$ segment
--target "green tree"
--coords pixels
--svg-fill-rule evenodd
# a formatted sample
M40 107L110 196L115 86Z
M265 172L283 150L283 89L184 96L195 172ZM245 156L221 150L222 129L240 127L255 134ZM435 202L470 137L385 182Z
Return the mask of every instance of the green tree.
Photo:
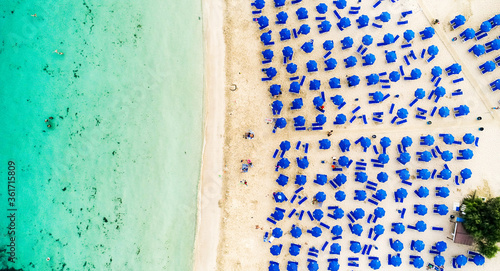
M465 221L463 225L466 231L472 236L479 247L479 252L488 258L492 258L499 250L495 243L500 242L500 197L488 199L489 200L484 201L480 198L476 197L474 192L474 194L464 199L462 203L466 206L464 217Z

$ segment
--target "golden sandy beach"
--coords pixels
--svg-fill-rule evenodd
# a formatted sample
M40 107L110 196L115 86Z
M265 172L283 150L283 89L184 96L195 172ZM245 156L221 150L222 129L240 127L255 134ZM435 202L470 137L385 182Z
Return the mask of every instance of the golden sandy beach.
M308 210L321 208L311 200L318 191L323 191L328 195L321 209L326 213L323 221L330 226L341 225L347 237L337 241L342 247L342 255L330 255L327 248L317 259L321 271L328 266L327 259L337 257L342 270L348 270L347 257L360 257L358 270L369 270L367 256L349 253L349 241L354 240L377 247L369 256L378 256L382 264L381 270L412 270L408 257L416 254L408 249L411 240L421 239L427 245L420 255L427 265L434 256L428 249L438 241L446 241L448 248L442 255L446 258L445 270L451 270L451 258L476 248L454 243L450 240L454 225L448 216L432 214L432 204L445 204L451 209L466 195L477 189L478 196L491 197L500 196L500 186L496 183L500 170L498 166L500 147L498 140L500 112L491 108L499 106L500 95L489 88L489 83L500 78L499 70L482 75L477 66L499 55L493 52L478 58L467 51L476 41L463 42L451 40L468 27L477 29L482 22L500 12L500 2L494 0L474 1L432 0L384 1L377 9L371 8L376 1L362 1L360 15L349 16L353 25L344 33L338 30L331 1L325 1L329 9L326 15L333 25L330 32L318 35L316 6L323 1L306 1L276 9L273 1L268 0L262 14L269 18L271 26L262 31L253 19L251 1L203 0L205 34L206 86L205 141L199 199L198 228L195 249L195 270L268 270L269 261L280 262L280 270L286 270L286 261L299 261L299 270L307 270L307 248L314 246L320 250L326 239L332 244L330 231L323 228L323 236L314 239L306 230L318 225L317 221L286 217L276 225L283 229L284 235L270 244L263 241L264 233L276 227L266 220L277 205L289 211L293 208ZM354 167L342 170L349 180L340 189L347 193L346 201L338 202L333 198L336 191L329 184L319 186L313 183L317 173L326 174L330 181L338 172L331 172L332 157L346 155L355 161L363 159L370 165L370 159L378 158L370 147L367 152L353 142L363 136L371 138L372 145L378 145L380 138L387 136L393 141L387 152L391 160L383 169L389 176L389 181L378 186L387 191L388 197L377 206L385 207L386 215L377 222L387 230L376 242L367 237L367 231L375 224L367 224L366 218L359 222L365 229L360 237L350 238L348 219L334 220L326 216L328 206L339 206L347 212L359 207L370 214L375 206L367 202L353 200L353 191L365 189L365 184L354 182ZM439 148L449 150L456 156L459 150L470 148L474 151L473 159L465 161L449 161L449 168L455 175L466 167L473 171L472 177L458 186L451 180L422 180L416 178L416 169L425 168L442 170L445 163L437 157L428 163L418 162L416 153L427 149L419 145L419 136L433 135ZM380 84L367 87L365 78L368 74L394 71L402 64L401 38L394 44L383 47L375 46L387 32L401 35L405 29L413 29L417 36L412 42L412 48L419 56L405 71L418 67L423 71L420 80L402 80L392 83L389 90L381 89ZM388 116L381 125L370 120L366 125L358 118L352 124L336 125L332 123L339 111L329 98L341 94L347 104L342 113L347 114L360 104L357 116L365 115L370 119L374 111L387 111L392 103L410 111L407 124L399 125L391 124ZM447 93L437 104L425 97L412 108L408 106L417 88L422 87L428 93L435 88L430 71L433 66L447 67L457 62L463 67L460 76L442 76ZM293 131L293 118L301 114L309 127L318 113L311 102L322 90L326 94L325 113L328 119L323 131ZM287 45L294 48L293 62L298 65L298 75L306 75L307 79L298 96L288 93L289 82L280 49ZM426 108L447 106L451 109L462 104L469 106L471 113L464 117L429 118L433 124L414 118L416 106ZM311 58L321 64L325 53L321 45L328 38L336 42L332 54L339 64L333 71L323 72L323 66L314 74L306 72L305 63ZM268 92L271 84L281 84L283 93L278 99L284 104L281 114L287 121L287 126L272 133L273 125L267 122L274 117L270 105L275 99ZM286 202L278 204L273 200L273 192L284 192L289 200L299 186L294 184L296 174L307 175L307 183L300 195L309 199L300 206ZM366 13L371 19L387 10L393 18L379 30L371 26L357 30L355 18ZM371 34L375 42L368 49L378 58L374 66L362 66L363 59L355 52L363 36ZM290 168L275 171L276 160L272 156L282 140L290 140L292 147L285 155L291 162ZM273 65L279 74L270 82L260 81L263 76L262 51L269 48L274 51ZM279 41L279 30L284 27L297 28L304 23L311 25L311 33L285 42ZM387 265L387 254L395 254L389 245L389 238L399 239L406 247L401 253L403 264L398 268ZM441 133L451 133L458 141L468 132L480 138L479 145L445 145L440 137ZM400 155L396 147L403 136L410 136L414 142L408 151L412 156L411 162L403 166L395 160ZM427 232L422 233L408 229L402 236L390 231L392 222L414 225L420 219L428 224ZM495 270L500 261L497 256L478 268L470 261L462 270ZM420 50L437 45L440 53L430 64L420 58ZM381 91L392 95L384 102L368 106L368 92ZM460 13L468 19L465 25L452 31L448 22ZM259 39L261 32L273 30L274 46L264 46ZM409 169L412 186L401 184L395 170ZM408 190L408 198L402 203L395 203L393 191L402 187ZM420 40L418 32L429 26L435 27L436 35L428 40ZM275 14L282 10L288 12L289 17L286 26L275 25ZM384 50L395 50L398 54L397 65L385 63ZM361 84L353 88L346 87L346 75L360 75ZM413 212L413 204L426 204L430 212L419 218ZM291 101L296 97L304 98L304 106L298 113L290 110ZM446 186L451 192L447 199L434 197L434 188ZM420 200L413 191L421 186L429 187L430 197ZM299 6L309 10L309 19L298 22L295 12ZM347 35L355 40L353 48L341 50L340 40ZM342 153L337 145L345 137L353 144L349 153ZM303 244L301 252L296 258L287 251L292 242ZM314 38L314 51L307 55L299 48L303 43ZM358 57L358 65L346 70L343 59L351 55ZM302 237L294 240L289 233L293 223L303 229ZM397 25L401 12L412 10L408 25ZM329 89L328 79L339 76L343 86L339 89ZM321 81L321 90L309 91L307 81L314 78ZM310 164L306 169L298 169L295 158L307 156ZM268 249L275 244L283 244L281 255L272 257ZM280 173L290 177L288 184L282 188L275 181ZM320 151L318 141L326 138L332 141L332 148ZM241 172L242 160L251 159L253 165L246 174ZM379 170L368 166L367 172L370 181L375 181ZM481 44L500 34L500 28L496 26ZM295 148L298 141L309 144L309 152L305 154L303 147ZM451 97L451 92L460 87L465 94ZM251 129L256 138L246 140L243 135ZM348 8L340 11L345 15L355 1L348 1ZM406 217L401 219L398 210L407 209ZM444 227L443 231L431 231L432 226ZM458 84L450 82L460 77L465 79ZM431 23L438 18L441 24ZM326 136L331 129L334 135Z

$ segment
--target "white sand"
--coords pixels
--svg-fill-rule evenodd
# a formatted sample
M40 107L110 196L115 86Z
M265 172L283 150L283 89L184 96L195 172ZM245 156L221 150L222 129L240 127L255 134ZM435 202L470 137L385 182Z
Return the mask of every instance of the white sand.
M325 240L331 241L331 234L324 227L322 237L315 239L304 231L318 224L305 216L301 222L296 217L279 222L286 235L272 243L284 245L281 255L276 258L269 253L270 244L262 242L263 233L274 228L266 219L276 206L289 210L293 208L311 210L318 207L310 202L317 191L325 191L328 197L322 209L326 212L326 206L339 205L347 212L361 206L370 214L375 206L365 202L353 201L352 190L364 189L365 185L354 181L354 169L343 170L349 181L340 189L349 193L345 202L338 203L333 197L335 191L328 184L321 188L312 182L317 173L327 174L330 180L337 175L330 171L329 164L321 164L322 159L331 162L331 156L342 156L337 144L344 137L352 142L362 136L377 135L376 145L383 136L391 137L393 144L388 150L391 160L383 170L390 175L389 181L378 186L388 191L388 198L380 204L388 214L377 222L386 227L386 233L377 240L378 250L372 250L371 256L379 256L382 263L382 270L409 270L408 255L415 255L408 249L411 239L422 239L426 244L426 250L420 254L426 263L431 262L433 257L427 250L437 241L447 241L449 249L443 255L447 259L446 270L450 269L452 257L466 253L470 247L454 244L449 239L453 224L448 221L448 216L442 217L432 213L433 203L444 203L450 208L465 195L477 189L481 196L500 196L500 186L493 182L500 172L497 166L500 147L497 139L500 129L498 120L500 111L493 111L490 107L497 106L498 94L490 91L487 84L498 77L498 71L482 76L476 66L498 55L494 52L477 59L466 50L474 43L450 42L452 38L468 27L477 28L481 21L488 19L500 11L499 1L441 1L400 1L395 4L385 1L376 9L370 8L374 1L363 1L361 13L350 17L353 26L342 32L337 29L331 1L324 1L329 6L328 19L334 26L328 34L318 34L315 7L321 1L305 1L299 4L309 10L309 20L298 23L295 12L299 5L291 5L288 0L285 9L289 15L287 26L276 26L274 22L277 11L273 6L273 1L266 1L265 15L269 17L275 46L265 48L259 40L260 33L257 23L252 21L250 1L226 1L224 34L226 46L226 86L237 84L238 88L235 92L226 90L226 112L224 158L227 174L223 175L221 232L217 256L217 268L213 267L214 247L217 237L215 202L208 200L212 210L205 221L203 189L207 183L205 176L212 176L221 170L221 165L208 165L205 158L203 169L213 171L203 177L201 204L201 230L197 237L196 270L266 270L270 260L280 262L281 270L286 270L286 261L297 260L301 270L305 270L308 248L312 246L320 249ZM439 158L429 163L417 162L415 152L431 149L418 145L418 137L428 134L433 135L442 150L451 150L456 157L459 149L471 148L476 156L470 161L452 161L448 163L454 175L467 166L473 171L473 177L461 186L439 179L424 181L415 179L415 170L419 168L442 169L444 162ZM430 110L437 104L425 98L409 109L415 88L423 87L428 95L434 87L430 80L430 69L437 64L443 68L457 62L462 65L463 71L460 76L444 77L441 84L448 92L437 105L451 107L466 103L472 112L466 117L428 118L434 123L430 125L414 117L417 106ZM271 83L282 84L283 95L279 99L286 105L281 114L289 121L287 127L272 134L272 126L265 123L265 119L273 116L268 105L272 102L268 90L270 82L261 82L260 78L264 77L261 52L268 48L274 50L275 57L271 66L276 67L279 74ZM367 257L349 252L349 240L356 240L364 244L376 244L367 238L369 227L374 226L361 219L364 229L363 236L354 238L349 231L347 218L337 221L325 217L322 221L331 226L339 223L344 228L344 239L339 242L342 246L341 270L346 270L347 257L361 257L359 270L369 270ZM420 80L391 83L391 89L385 90L378 85L366 87L365 75L396 70L403 64L407 73L416 66L424 72ZM304 115L309 125L318 113L312 106L312 99L325 90L327 123L323 132L293 132L293 116ZM288 91L288 75L282 62L281 48L286 45L292 46L295 52L293 60L299 66L298 75L308 75L300 95L291 95ZM274 180L280 175L273 170L277 160L270 157L284 138L292 142L292 150L285 155L292 161L290 168L279 171L290 177L289 184L282 189ZM301 206L289 202L276 205L272 199L272 192L283 191L290 199L298 185L293 184L295 174L307 174L308 181L301 195L310 198ZM442 24L435 26L437 35L431 39L423 41L417 37L410 49L400 49L402 34L408 28L417 33L429 25L432 18L439 18ZM385 116L383 124L375 124L371 119L371 111L387 111L391 103L396 103L396 110L403 107L410 111L408 123L398 126L390 124L390 116ZM356 31L357 24L354 20L361 14L367 14L371 20L383 11L389 11L393 17L380 31L370 26ZM377 61L374 66L363 67L356 49L365 34L373 35L374 41L368 52L376 55ZM438 133L452 133L458 141L468 131L480 137L479 147L459 145L445 146ZM387 243L389 238L398 238L406 245L401 255L404 264L399 268L387 267L387 254L394 253ZM411 136L415 143L409 150L413 160L404 167L396 161L397 153L396 145L405 134ZM299 27L303 22L311 25L311 34L280 43L278 32L283 27ZM332 55L339 63L334 71L324 72L322 42L331 38L335 43ZM409 229L401 236L390 232L391 223L415 224L419 220L427 221L428 230L422 234ZM369 123L365 126L359 118L352 124L334 126L332 122L338 113L343 113L350 119L351 112L358 104L362 107L356 116L366 115ZM298 170L294 158L305 154L294 149L298 140L310 144L309 158L310 166L305 170ZM364 153L359 145L353 145L347 156L356 161L363 158L368 162L376 157L372 149ZM420 56L421 50L433 44L441 48L438 57L428 65ZM368 92L378 91L392 94L389 99L379 105L368 105ZM465 14L469 21L458 30L450 31L448 21L460 13ZM413 186L402 185L394 170L408 168L412 176ZM375 48L386 32L401 35L396 44ZM394 204L393 192L400 187L406 188L410 194L404 203ZM335 134L329 137L334 147L329 150L318 150L318 140L327 138L326 131L333 129ZM470 263L462 270L495 270L499 257L486 261L485 267L477 268ZM435 186L448 186L452 193L447 199L436 198L433 194ZM402 61L402 51L414 50L418 57L408 68ZM340 112L328 98L340 93L348 103ZM399 54L397 64L386 64L383 50L396 50ZM346 88L345 74L361 76L361 84L354 88ZM290 112L289 105L295 97L303 97L305 107L297 112ZM415 203L425 204L430 212L423 218L413 214L412 210ZM396 26L400 12L413 9L413 14L408 17L410 25ZM428 187L432 194L425 200L420 199L412 192L422 185ZM300 225L304 232L300 239L294 241L288 232L293 224ZM313 74L307 73L304 64L310 59L317 60L320 71ZM317 258L321 271L327 267L327 259L336 256L328 254L329 247ZM356 41L352 49L341 50L340 39L348 35ZM315 40L315 50L307 55L298 48L311 38ZM289 256L288 249L291 242L302 244L303 248L298 257ZM358 57L358 66L345 70L343 59L351 55ZM241 159L251 159L255 166L247 173L240 173ZM327 81L334 76L342 79L342 89L331 90ZM321 91L308 91L308 81L313 78L322 81ZM376 174L380 171L369 164L367 171L370 180L376 182ZM256 132L256 139L246 140L241 136L250 129ZM406 219L399 219L396 208L407 208ZM217 158L219 148L214 148L215 156L207 153L209 144L207 136L205 157ZM459 87L463 90L464 96L450 96L451 92ZM464 76L466 81L452 85L451 80ZM207 87L222 91L225 86L213 87L207 77ZM209 112L214 105L208 104L207 125L211 130ZM431 226L445 227L443 232L430 231ZM498 26L489 36L500 35ZM484 132L477 131L480 126L485 127ZM249 182L247 187L242 183L243 179ZM340 13L347 15L348 7ZM490 36L480 42L490 41ZM481 115L481 122L475 119Z

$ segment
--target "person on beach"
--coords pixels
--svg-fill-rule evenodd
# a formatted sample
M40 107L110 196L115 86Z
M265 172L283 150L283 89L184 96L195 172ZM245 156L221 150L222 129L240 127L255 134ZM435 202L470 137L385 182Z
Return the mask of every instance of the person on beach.
M60 55L63 55L64 53L57 50L57 48L54 52Z
M328 137L332 135L333 134L333 130L330 130L327 134Z
M36 17L37 17L37 14L36 13L29 16ZM50 258L49 257L49 259L50 259Z

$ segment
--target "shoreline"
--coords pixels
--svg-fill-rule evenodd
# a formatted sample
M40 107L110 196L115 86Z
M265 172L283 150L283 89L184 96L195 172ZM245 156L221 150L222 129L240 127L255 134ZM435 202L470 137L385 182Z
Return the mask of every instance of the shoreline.
M204 51L204 98L203 129L204 133L202 157L198 194L196 231L193 255L194 259L193 270L216 270L217 254L219 242L221 214L219 204L222 194L222 178L221 178L223 162L225 98L224 90L225 78L225 45L223 32L224 12L224 0L202 0Z

